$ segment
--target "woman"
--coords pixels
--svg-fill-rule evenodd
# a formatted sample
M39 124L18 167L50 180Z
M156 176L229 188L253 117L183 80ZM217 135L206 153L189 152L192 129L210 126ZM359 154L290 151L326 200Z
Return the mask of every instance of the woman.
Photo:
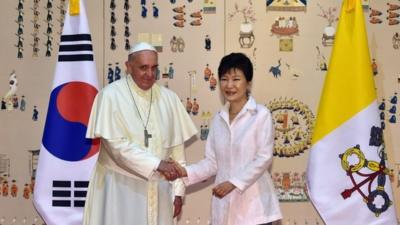
M268 170L272 160L274 137L273 123L270 111L264 106L256 103L253 97L249 96L254 67L248 57L241 53L232 53L222 58L218 70L220 89L226 101L225 105L213 119L206 146L205 158L197 163L180 169L180 175L184 177L185 184L189 185L203 181L212 176L216 175L216 185L213 189L212 206L212 225L251 225L266 224L282 218L278 202Z

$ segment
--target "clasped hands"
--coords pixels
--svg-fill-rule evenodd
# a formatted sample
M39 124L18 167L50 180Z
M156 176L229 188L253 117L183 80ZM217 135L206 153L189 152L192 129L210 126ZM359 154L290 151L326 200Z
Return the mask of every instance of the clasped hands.
M166 179L170 181L174 181L175 179L183 177L187 177L187 173L186 169L177 162L171 159L167 160L161 160L161 161L158 167L157 171L161 173ZM223 198L236 188L236 186L231 183L232 182L226 181L215 186L212 190L213 195L221 199Z
M170 181L174 181L175 179L187 176L187 174L186 169L177 162L174 160L170 159L168 160L161 160L161 161L157 169L157 171L161 173L166 179Z

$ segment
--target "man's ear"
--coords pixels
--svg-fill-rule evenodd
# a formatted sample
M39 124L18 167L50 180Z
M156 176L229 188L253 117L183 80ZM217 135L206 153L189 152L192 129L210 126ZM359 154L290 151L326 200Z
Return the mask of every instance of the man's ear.
M129 61L126 61L125 64L126 68L126 72L127 74L131 74L131 70L130 66Z

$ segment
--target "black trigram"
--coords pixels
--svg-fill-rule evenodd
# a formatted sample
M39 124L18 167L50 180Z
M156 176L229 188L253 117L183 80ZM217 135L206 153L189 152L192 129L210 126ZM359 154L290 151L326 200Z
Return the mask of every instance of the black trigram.
M91 40L91 35L89 34L77 34L73 35L62 35L61 38L59 51L58 60L59 62L74 61L93 61L93 50Z
M85 203L85 199L89 182L90 181L70 181L54 180L52 187L52 207L84 207ZM73 187L72 185L73 182Z

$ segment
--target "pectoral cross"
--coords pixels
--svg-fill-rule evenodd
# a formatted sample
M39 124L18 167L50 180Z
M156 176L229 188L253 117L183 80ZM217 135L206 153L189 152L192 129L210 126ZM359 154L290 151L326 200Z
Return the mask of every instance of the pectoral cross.
M146 147L150 146L149 145L149 138L152 138L152 135L148 133L147 129L145 129L144 132L145 146Z

